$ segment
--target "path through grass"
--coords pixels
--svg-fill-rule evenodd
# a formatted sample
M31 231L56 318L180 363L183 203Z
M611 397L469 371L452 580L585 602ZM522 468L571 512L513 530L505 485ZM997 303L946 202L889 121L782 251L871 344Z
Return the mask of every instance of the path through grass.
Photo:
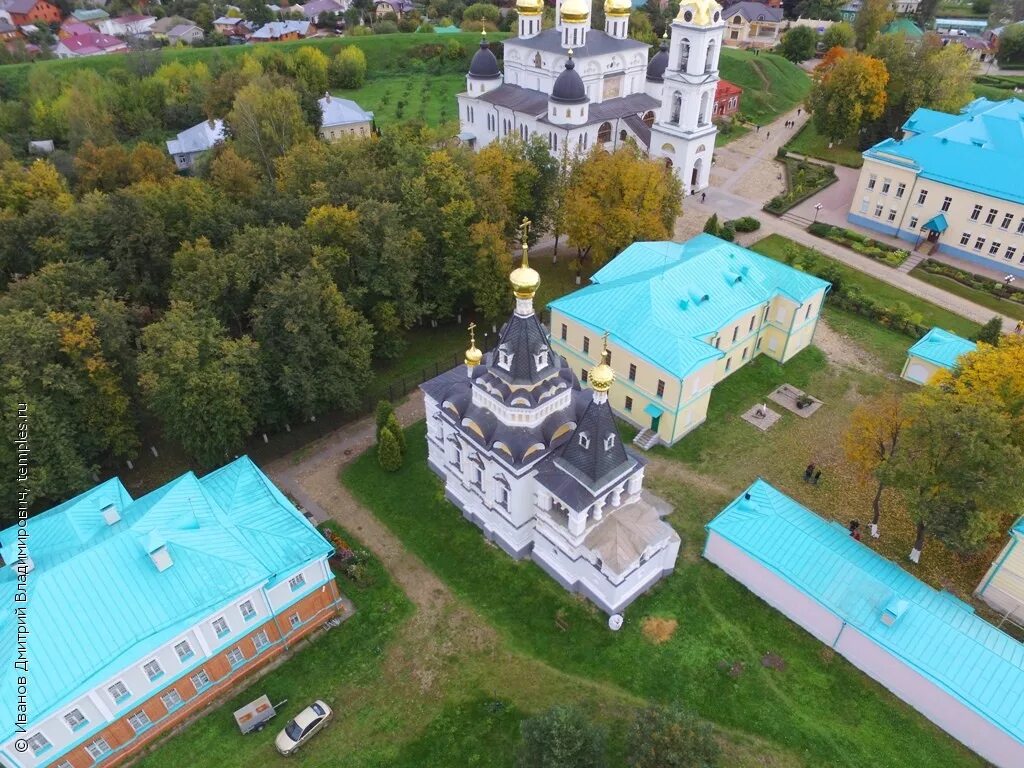
M740 86L744 91L740 98L740 114L749 121L762 125L769 123L781 114L795 108L805 97L810 89L811 82L807 73L781 56L764 52L756 55L751 51L727 47L722 49L719 66L721 77Z

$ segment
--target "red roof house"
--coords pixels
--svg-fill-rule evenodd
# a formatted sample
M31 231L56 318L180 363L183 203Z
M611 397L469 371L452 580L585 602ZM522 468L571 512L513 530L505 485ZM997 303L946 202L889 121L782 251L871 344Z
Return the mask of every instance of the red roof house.
M44 0L11 0L6 9L11 18L11 23L17 26L32 24L44 24L59 23L61 19L61 13L58 7Z
M60 40L54 48L54 54L59 58L69 58L98 55L109 53L127 52L128 46L124 41L114 37L97 32L76 35Z
M713 117L726 117L735 114L739 108L739 102L742 92L742 88L726 80L721 79L717 82L713 112Z

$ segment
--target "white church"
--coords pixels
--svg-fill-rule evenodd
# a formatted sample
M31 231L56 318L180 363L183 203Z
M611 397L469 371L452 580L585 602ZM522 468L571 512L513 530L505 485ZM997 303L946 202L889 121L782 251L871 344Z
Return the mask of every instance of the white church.
M648 62L648 45L628 37L631 0L605 0L605 31L591 29L591 0L557 0L556 23L553 29L542 30L543 0L517 0L518 36L504 41L504 75L484 38L467 74L467 90L459 95L460 139L477 149L507 135L542 136L556 158L564 151L585 152L597 144L613 149L630 138L652 157L663 158L679 176L686 195L707 188L717 129L712 119L720 53L725 25L721 7L713 0L684 0L671 26L671 36Z
M584 391L566 360L551 349L548 332L534 312L533 299L541 278L529 265L524 244L522 265L510 274L517 307L500 332L496 347L484 355L472 339L463 364L421 385L425 401L429 467L444 480L445 496L494 543L517 559L530 557L567 589L584 595L608 614L616 614L674 568L680 545L679 534L661 518L671 510L668 504L643 489L644 463L621 443L607 395L615 377L607 353L586 378L591 388Z

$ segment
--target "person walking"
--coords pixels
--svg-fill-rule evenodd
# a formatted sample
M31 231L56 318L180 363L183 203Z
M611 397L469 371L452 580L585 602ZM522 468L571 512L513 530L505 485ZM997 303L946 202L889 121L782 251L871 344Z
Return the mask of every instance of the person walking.
M859 521L855 520L851 520L849 524L850 537L857 541L861 541L860 525Z
M701 201L702 205L705 201L706 197L706 192L702 192L701 195Z
M822 474L822 472L819 468L815 473L813 477L813 483L816 487L818 485Z
M815 466L813 462L808 464L805 470L804 475L804 481L809 483L811 479L815 470Z

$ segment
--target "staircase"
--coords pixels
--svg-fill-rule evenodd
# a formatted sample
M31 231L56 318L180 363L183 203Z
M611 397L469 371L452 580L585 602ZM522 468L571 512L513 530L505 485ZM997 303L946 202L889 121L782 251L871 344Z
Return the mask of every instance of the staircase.
M648 428L639 432L633 440L633 444L645 451L660 443L660 439L657 432Z
M791 211L787 211L779 216L780 219L796 225L805 230L812 222L812 220L794 213Z
M897 271L906 274L923 261L926 255L930 255L934 249L936 244L925 244L931 247L927 249L927 254L923 254L917 251L911 251L906 259L897 269Z

